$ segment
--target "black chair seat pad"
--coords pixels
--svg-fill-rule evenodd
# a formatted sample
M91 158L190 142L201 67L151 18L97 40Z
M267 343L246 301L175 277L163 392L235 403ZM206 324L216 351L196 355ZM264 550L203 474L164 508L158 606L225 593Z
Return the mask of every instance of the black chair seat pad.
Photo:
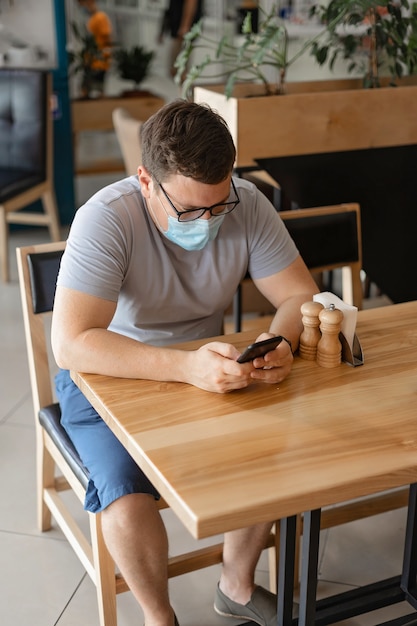
M60 422L61 416L60 405L56 403L43 408L39 411L39 419L40 423L54 442L62 454L75 475L86 491L89 479L88 470L84 467L80 458L76 450Z
M0 166L0 203L4 202L28 190L41 183L46 179L38 172L30 171L22 169L15 169L1 168Z

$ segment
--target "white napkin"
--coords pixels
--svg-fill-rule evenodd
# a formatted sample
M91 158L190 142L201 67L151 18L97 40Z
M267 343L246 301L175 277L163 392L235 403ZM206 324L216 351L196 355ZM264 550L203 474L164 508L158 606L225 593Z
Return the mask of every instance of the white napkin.
M330 292L322 292L314 295L313 300L322 304L326 308L328 308L330 304L334 304L335 307L343 312L343 319L341 327L341 330L352 352L353 350L353 344L356 328L358 307L346 303L336 295Z

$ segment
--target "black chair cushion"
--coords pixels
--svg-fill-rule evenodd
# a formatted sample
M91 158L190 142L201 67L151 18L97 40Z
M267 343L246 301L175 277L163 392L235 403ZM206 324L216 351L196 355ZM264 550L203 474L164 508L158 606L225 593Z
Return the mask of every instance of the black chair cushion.
M355 262L359 260L359 254L357 234L357 215L354 211L325 215L316 215L309 217L285 220L285 224L308 268L316 268L329 265Z
M43 182L45 178L37 172L33 172L21 169L12 170L8 168L0 168L0 203L4 202L30 189Z
M63 427L60 422L61 416L60 405L56 403L43 408L39 411L39 422L46 431L62 454L76 477L86 491L89 479L88 470L84 467L80 458L77 452Z
M63 250L50 252L29 254L27 258L30 276L32 297L32 304L34 313L37 314L52 311L54 301L56 286L56 281L63 252Z
M36 174L46 179L46 143L45 139L46 107L47 72L35 70L5 69L0 69L0 168L19 171L23 169Z

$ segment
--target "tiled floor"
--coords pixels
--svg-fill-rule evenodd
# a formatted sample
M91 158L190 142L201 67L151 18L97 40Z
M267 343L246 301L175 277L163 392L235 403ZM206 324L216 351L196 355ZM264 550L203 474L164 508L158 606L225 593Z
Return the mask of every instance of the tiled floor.
M2 496L0 500L0 625L8 626L98 626L95 589L61 532L55 528L43 535L36 527L35 462L34 427L14 250L16 246L49 240L46 232L40 229L35 231L14 231L11 238L12 280L8 285L0 284L0 487ZM400 573L405 522L405 509L322 532L319 595L335 593ZM213 567L198 573L189 574L170 581L172 601L182 626L219 626L238 622L218 617L212 609L213 591L219 575L219 567ZM118 597L118 626L134 626L143 624L141 612L128 592ZM173 552L194 542L171 513L166 520ZM409 611L408 607L399 605L375 614L349 620L351 625L367 626ZM108 179L91 177L87 180L77 180L77 195L79 204L96 188L106 183ZM267 561L263 555L257 573L258 583L268 585ZM384 298L368 302L367 306L386 304Z

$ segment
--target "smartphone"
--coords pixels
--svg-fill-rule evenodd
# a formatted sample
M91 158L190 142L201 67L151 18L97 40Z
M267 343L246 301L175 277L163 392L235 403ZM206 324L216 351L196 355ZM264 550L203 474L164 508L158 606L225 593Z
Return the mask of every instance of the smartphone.
M242 363L253 360L255 358L263 356L268 352L275 349L282 341L282 336L277 336L263 341L256 342L248 346L245 350L240 356L237 360L237 362Z

